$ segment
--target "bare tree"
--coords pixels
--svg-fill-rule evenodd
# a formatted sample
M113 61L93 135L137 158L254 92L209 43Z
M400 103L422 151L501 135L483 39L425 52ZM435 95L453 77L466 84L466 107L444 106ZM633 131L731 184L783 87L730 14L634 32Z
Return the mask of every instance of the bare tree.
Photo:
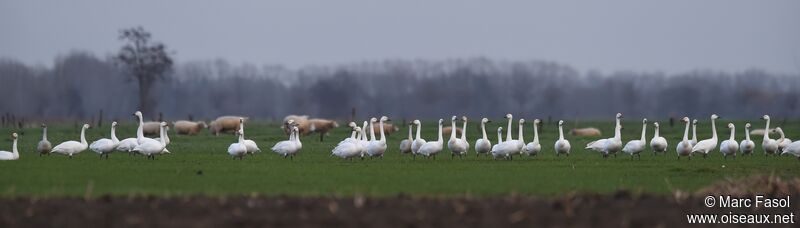
M150 99L151 88L156 80L165 78L166 73L172 69L173 61L164 44L151 41L151 33L147 32L141 26L122 30L119 37L125 44L114 59L123 64L127 71L138 81L139 93L139 109L148 114L152 113L153 100Z

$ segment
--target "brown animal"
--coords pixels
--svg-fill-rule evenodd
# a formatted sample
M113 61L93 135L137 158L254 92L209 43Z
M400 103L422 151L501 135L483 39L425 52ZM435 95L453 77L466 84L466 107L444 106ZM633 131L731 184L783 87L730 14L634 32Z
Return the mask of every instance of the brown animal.
M442 135L446 136L446 137L450 135L452 131L452 127L451 126L449 127L443 127L442 130ZM456 137L458 137L460 138L462 133L462 129L457 127L456 128Z
M245 122L249 119L248 117L234 116L221 116L216 119L209 124L209 128L212 134L217 135L222 132L234 132L238 131L239 127L239 120L243 118Z
M143 134L146 136L156 136L160 135L160 122L157 122L152 121L148 122L144 122L142 126L143 126Z
M388 123L384 122L384 134L386 135L390 135L395 132L399 130L399 128L390 123ZM373 131L376 134L380 134L380 132L379 123L375 123Z
M576 136L591 137L601 136L602 134L600 130L596 128L591 127L589 128L578 128L570 130L569 134Z
M291 128L287 127L290 120L294 121L294 123L298 128L298 133L301 135L307 135L311 133L311 130L308 116L306 115L289 115L284 118L283 124L281 127L284 131L286 135L289 135L290 131Z
M750 132L751 135L758 135L763 136L765 131L764 131L763 127L762 129L755 129ZM775 132L775 128L771 128L773 129L770 129L770 136L775 136L779 135Z
M308 120L309 124L309 131L311 132L315 132L320 134L320 141L323 141L323 137L328 134L328 132L334 128L338 127L339 125L336 121L324 119L314 118L316 119L310 119Z
M173 122L173 127L174 127L177 134L184 135L195 135L197 134L205 128L208 128L208 126L205 122L201 121L195 122L182 120L180 121Z

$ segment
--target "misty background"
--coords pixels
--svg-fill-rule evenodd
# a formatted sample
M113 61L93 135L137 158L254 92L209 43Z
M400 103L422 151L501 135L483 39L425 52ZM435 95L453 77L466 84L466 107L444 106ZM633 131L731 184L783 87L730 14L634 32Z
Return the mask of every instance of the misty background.
M662 118L687 116L703 118L714 112L727 117L753 119L765 114L790 118L798 116L798 89L800 82L799 1L710 0L644 1L620 0L597 2L571 1L413 1L391 2L354 0L334 1L242 1L233 3L212 1L147 1L129 2L84 0L76 1L0 1L0 97L0 114L8 113L30 119L89 119L103 110L107 118L127 119L138 108L137 83L112 58L123 44L117 38L119 30L140 25L152 33L154 40L165 43L176 62L164 80L157 81L151 95L156 101L153 108L169 119L184 119L191 115L200 120L228 114L246 115L258 119L278 119L290 113L344 119L356 108L358 117L386 114L396 118L435 118L458 115L498 117L510 112L529 118L610 118L618 111L630 117Z

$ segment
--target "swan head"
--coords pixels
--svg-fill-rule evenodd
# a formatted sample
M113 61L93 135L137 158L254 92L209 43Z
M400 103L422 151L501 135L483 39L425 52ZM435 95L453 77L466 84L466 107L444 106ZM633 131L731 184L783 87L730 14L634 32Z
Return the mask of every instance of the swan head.
M622 119L622 113L617 113L615 118L618 119Z
M524 122L525 124L525 120L521 118L520 120L519 118L519 125L523 125Z
M454 116L451 117L451 121L456 121L458 117L454 115Z
M47 128L47 125L43 123L44 124L41 124L42 129L43 128Z
M694 119L692 122L693 125L697 125L698 121L697 119Z
M751 128L751 124L750 123L746 123L745 126L746 129L750 129Z
M684 117L680 120L685 123L691 122L690 121L690 119L688 117Z
M765 120L769 120L770 119L769 115L763 115L761 119Z
M378 121L378 119L374 117L370 118L369 122L372 123L374 123Z
M654 124L653 124L655 128L659 128L660 126L658 122L654 122Z
M12 139L16 140L17 138L18 140L18 135L15 131L13 134L12 132Z
M727 128L732 129L734 128L734 124L732 123L728 123L727 126Z
M90 125L88 124L84 124L83 127L83 129L89 129L90 127Z
M244 118L239 118L239 123L242 124L244 122Z
M712 120L718 119L720 117L716 114L712 114L711 117Z
M784 132L782 131L781 127L777 127L771 130L770 131L770 132L775 133L780 133Z
M513 115L509 113L510 114L506 114L505 117L507 119L512 119L513 117Z
M165 122L161 122L160 125L162 127L166 127L169 125Z
M503 130L503 127L498 127L498 128L497 132L502 134Z
M358 126L356 124L355 122L349 122L348 124L348 128L349 127L352 129Z
M421 125L421 124L420 120L416 119L411 122L416 125Z
M440 124L438 125L442 125L444 122L444 120L443 119L439 119L438 123Z
M563 126L564 121L563 120L559 120L558 125L559 126Z
M539 119L534 119L533 122L534 125L537 125L541 123L541 120Z
M141 111L137 111L133 114L136 116L141 118L143 116Z
M481 121L483 123L487 123L492 122L487 118L482 118Z
M382 121L386 122L387 121L391 121L391 119L390 118L386 116L383 116L379 119Z
M468 120L469 119L465 116L462 116L461 119L462 121L467 122Z
M358 132L362 131L361 130L361 127L356 126L356 127L353 128L353 131Z
M111 123L111 127L113 128L117 126L119 124L115 121Z
M642 122L644 124L646 124L648 122L646 118L644 118Z

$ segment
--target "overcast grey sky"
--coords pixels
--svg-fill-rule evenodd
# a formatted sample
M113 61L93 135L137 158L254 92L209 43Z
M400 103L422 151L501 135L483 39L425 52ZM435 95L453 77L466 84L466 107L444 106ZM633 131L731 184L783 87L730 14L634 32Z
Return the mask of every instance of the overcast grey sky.
M531 1L424 0L380 1L373 0L265 1L167 1L51 0L0 0L0 56L19 59L27 63L51 65L54 57L72 50L86 50L102 57L114 52L122 45L116 38L121 28L142 25L177 53L178 62L223 58L233 63L278 64L296 67L312 64L331 64L390 59L442 59L483 56L500 60L549 60L572 65L582 71L599 70L606 72L620 70L682 72L698 68L729 71L759 68L778 73L800 73L800 0L623 0L583 1L562 0Z

